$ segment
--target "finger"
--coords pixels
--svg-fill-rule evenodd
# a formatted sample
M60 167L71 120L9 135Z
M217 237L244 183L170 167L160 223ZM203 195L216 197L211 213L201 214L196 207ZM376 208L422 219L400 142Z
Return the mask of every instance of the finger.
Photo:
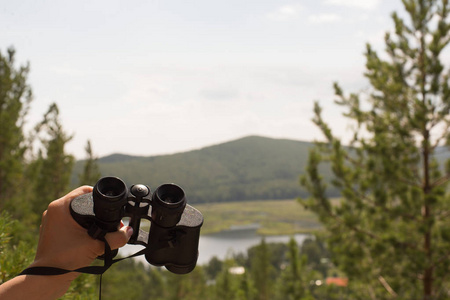
M92 192L93 188L90 186L82 186L75 189L69 193L62 197L58 199L51 202L48 207L48 210L57 208L62 207L68 207L71 201L75 198L81 195Z
M93 187L85 185L75 189L69 193L65 196L60 199L66 199L63 201L71 202L69 201L81 195L92 192L93 188Z
M52 211L60 211L61 209L66 210L72 200L77 197L90 192L92 191L92 187L88 186L81 186L62 197L58 199L53 201L49 204L46 212L44 212L44 216L50 212L54 215L59 215L56 213Z
M105 237L112 250L117 249L125 245L128 241L133 233L133 228L129 226L125 226L114 232L108 233Z

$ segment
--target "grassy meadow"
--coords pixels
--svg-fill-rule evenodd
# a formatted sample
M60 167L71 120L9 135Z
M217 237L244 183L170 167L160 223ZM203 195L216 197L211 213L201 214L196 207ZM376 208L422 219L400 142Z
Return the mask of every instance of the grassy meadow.
M201 211L204 217L204 224L201 230L202 234L210 234L229 229L233 226L242 226L255 224L259 224L258 233L264 235L279 235L299 233L307 233L322 228L316 217L312 212L306 210L295 200L265 200L263 201L248 201L220 203L196 204L193 206Z

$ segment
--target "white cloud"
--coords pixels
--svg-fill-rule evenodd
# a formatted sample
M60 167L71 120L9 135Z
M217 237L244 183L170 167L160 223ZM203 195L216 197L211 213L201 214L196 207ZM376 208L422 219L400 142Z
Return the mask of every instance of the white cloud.
M297 17L302 9L303 9L301 5L295 4L297 5L285 5L280 7L275 11L268 14L267 15L268 18L272 20L281 21L285 21L293 19Z
M341 6L358 8L371 10L372 9L376 8L381 2L381 0L325 0L323 4Z
M339 15L335 14L315 14L317 15L313 15L309 16L308 21L312 23L333 23L341 21L342 19Z

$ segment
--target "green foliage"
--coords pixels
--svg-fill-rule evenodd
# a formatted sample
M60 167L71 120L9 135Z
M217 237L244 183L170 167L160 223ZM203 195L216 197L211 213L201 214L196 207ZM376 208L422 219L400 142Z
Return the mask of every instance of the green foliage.
M44 117L44 121L37 125L38 132L26 135L23 127L32 97L31 89L27 82L29 65L19 67L15 67L15 53L14 49L9 49L5 57L0 51L0 208L2 212L0 216L0 284L16 276L32 262L38 241L40 217L49 202L64 195L68 190L68 186L74 158L64 152L64 145L71 139L64 132L58 117L59 112L56 103L52 105ZM93 299L96 294L96 287L95 280L88 276L80 276L72 285L64 299ZM39 146L39 153L34 153L31 145Z
M13 201L13 198L20 190L24 168L24 155L27 148L24 135L23 128L25 117L32 99L31 89L27 82L27 78L29 70L29 65L15 67L15 52L12 48L7 51L7 55L3 55L0 51L0 208L3 208L7 202Z
M128 184L143 183L148 184L154 189L161 184L169 182L175 182L184 188L190 203L206 203L251 200L280 199L293 199L305 192L298 185L298 173L306 163L308 149L314 145L311 143L251 136L238 140L184 153L150 157L137 157L122 155L114 155L98 159L98 163L101 173L106 176L117 176L121 178ZM81 173L83 162L76 162L72 176L72 184L77 185L76 174ZM325 165L322 171L328 170Z
M214 233L230 229L231 226L236 226L255 225L259 226L258 230L258 234L265 235L275 235L301 233L309 233L320 229L320 223L315 215L311 212L298 205L295 200L266 200L262 201L247 201L223 203L218 203L196 204L195 207L204 215L205 223L202 227L202 234Z
M223 268L223 262L215 256L211 258L209 262L205 267L205 271L206 275L209 280L214 280Z
M275 278L275 270L272 264L270 264L270 252L266 244L264 238L261 243L258 247L254 248L254 253L248 257L251 257L250 266L252 271L251 275L254 280L255 287L258 292L257 299L262 300L272 299L271 298L273 294L273 282Z
M161 288L161 282L158 278L158 274L152 274L152 276L147 276L149 275L143 265L136 263L132 260L126 260L112 266L103 276L103 284L102 295L107 299L150 299L159 299L157 293ZM152 285L151 279L156 280L160 285Z
M299 253L302 249L292 240L289 245L266 243L263 239L260 244L248 249L247 254L238 254L223 261L213 258L208 264L196 267L191 273L183 275L172 274L163 268L158 268L129 259L124 260L114 265L103 275L102 292L102 297L106 299L158 299L162 300L179 299L205 299L216 300L232 299L245 300L268 299L299 299L303 300L318 299L340 299L351 291L344 287L323 286L317 287L310 284L318 279L323 279L307 256ZM96 298L99 277L92 275L82 275L77 281L72 284L70 290L62 299L92 299ZM309 242L314 245L315 239ZM268 283L268 287L260 288Z
M349 277L353 290L361 290L351 296L358 299L367 298L391 299L397 297L404 299L445 299L449 282L443 275L450 266L447 254L450 247L450 238L443 233L449 230L445 217L449 211L450 199L447 186L450 174L444 169L445 161L437 161L439 145L449 144L450 108L449 69L443 66L439 56L450 41L450 27L447 1L404 0L403 4L411 19L408 24L393 13L395 28L394 36L389 33L385 36L387 60L380 58L371 46L366 47L366 75L372 87L370 94L355 94L345 95L339 85L335 84L336 103L346 109L345 116L355 124L350 149L343 147L340 139L333 135L332 130L322 118L321 107L316 102L314 122L322 131L328 142L319 144L310 153L306 176L302 177L301 183L311 194L311 198L300 201L316 213L328 232L327 240L336 263ZM334 177L329 184L340 191L343 199L338 204L331 202L327 195L328 186L318 168L323 161L330 164Z
M30 178L27 177L27 163L24 156L29 147L29 140L26 139L23 127L32 97L31 89L27 82L29 65L15 67L15 52L12 48L7 51L7 55L0 54L0 207L1 211L0 220L0 268L1 282L8 280L20 272L31 260L37 242L35 238L37 229L28 227L29 221L36 219L26 202L29 190ZM14 219L20 216L26 218L24 222L19 222Z
M280 280L281 281L278 285L280 295L282 299L288 299L292 300L303 299L308 291L309 279L305 278L306 272L302 272L306 264L306 256L300 257L297 245L294 239L291 239L288 246L288 257L289 263L285 270L281 273Z
M164 299L170 299L174 300L179 299L190 299L188 300L202 299L206 298L207 293L205 275L201 267L196 267L192 272L187 275L179 275L167 272L166 275L168 279L165 288L166 295Z
M67 135L64 131L59 116L59 110L56 104L52 104L45 115L43 121L36 126L37 133L44 148L40 150L37 159L32 163L38 171L35 186L35 196L32 203L35 213L43 212L51 201L57 199L65 194L69 191L69 183L74 161L73 156L66 153L65 148L66 143L73 137Z
M98 159L94 156L91 145L91 141L90 143L89 139L85 148L86 153L87 157L84 163L83 174L82 172L79 176L79 186L85 185L89 185L93 186L100 179L101 175L98 164Z
M170 273L160 268L155 268L148 265L144 265L133 260L127 259L112 266L103 276L103 280L102 297L109 299L182 299L205 299L206 285L206 280L202 268L198 267L188 275L178 275Z
M17 221L12 220L10 216L5 212L0 213L0 284L12 278L21 272L25 266L31 263L34 257L34 250L37 243L30 243L24 240L17 243L13 243L13 236L15 233L16 226Z
M307 261L310 268L319 272L320 272L323 278L327 277L330 269L330 265L329 263L331 258L328 250L326 247L324 242L320 240L316 234L315 239L308 238L304 240L301 246L301 255L305 256Z
M248 287L248 280L243 281L242 274L238 275L231 272L230 271L233 267L237 267L233 259L229 259L224 262L221 272L215 277L215 294L217 299L231 300L238 299L249 299L245 296L249 293L254 294L252 287Z
M98 278L88 274L82 274L74 280L71 284L69 289L64 296L59 299L63 300L76 300L93 299L97 296L98 292L99 285Z

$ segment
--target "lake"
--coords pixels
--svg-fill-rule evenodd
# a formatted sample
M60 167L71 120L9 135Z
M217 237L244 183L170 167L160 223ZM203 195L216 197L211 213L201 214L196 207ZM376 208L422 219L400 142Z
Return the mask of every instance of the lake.
M221 260L225 259L227 255L241 253L246 253L249 248L261 243L263 237L267 243L275 243L279 242L287 244L292 236L288 235L266 236L261 236L257 234L257 228L250 227L248 228L238 228L220 232L215 234L203 235L200 237L199 248L199 252L198 265L207 264L214 255ZM119 253L123 256L132 254L143 248L142 246L131 245L127 245L121 249ZM302 245L303 241L310 235L305 234L295 234L294 237L298 245ZM134 259L147 263L144 256L140 256Z
M203 264L208 263L211 258L215 256L221 260L225 259L227 255L241 253L247 254L247 249L259 244L264 237L267 243L288 243L291 237L290 235L266 236L265 237L258 235L255 229L239 229L237 230L231 230L225 231L215 234L201 236L199 246L199 255L198 264ZM297 234L293 236L299 246L309 236L305 234Z

